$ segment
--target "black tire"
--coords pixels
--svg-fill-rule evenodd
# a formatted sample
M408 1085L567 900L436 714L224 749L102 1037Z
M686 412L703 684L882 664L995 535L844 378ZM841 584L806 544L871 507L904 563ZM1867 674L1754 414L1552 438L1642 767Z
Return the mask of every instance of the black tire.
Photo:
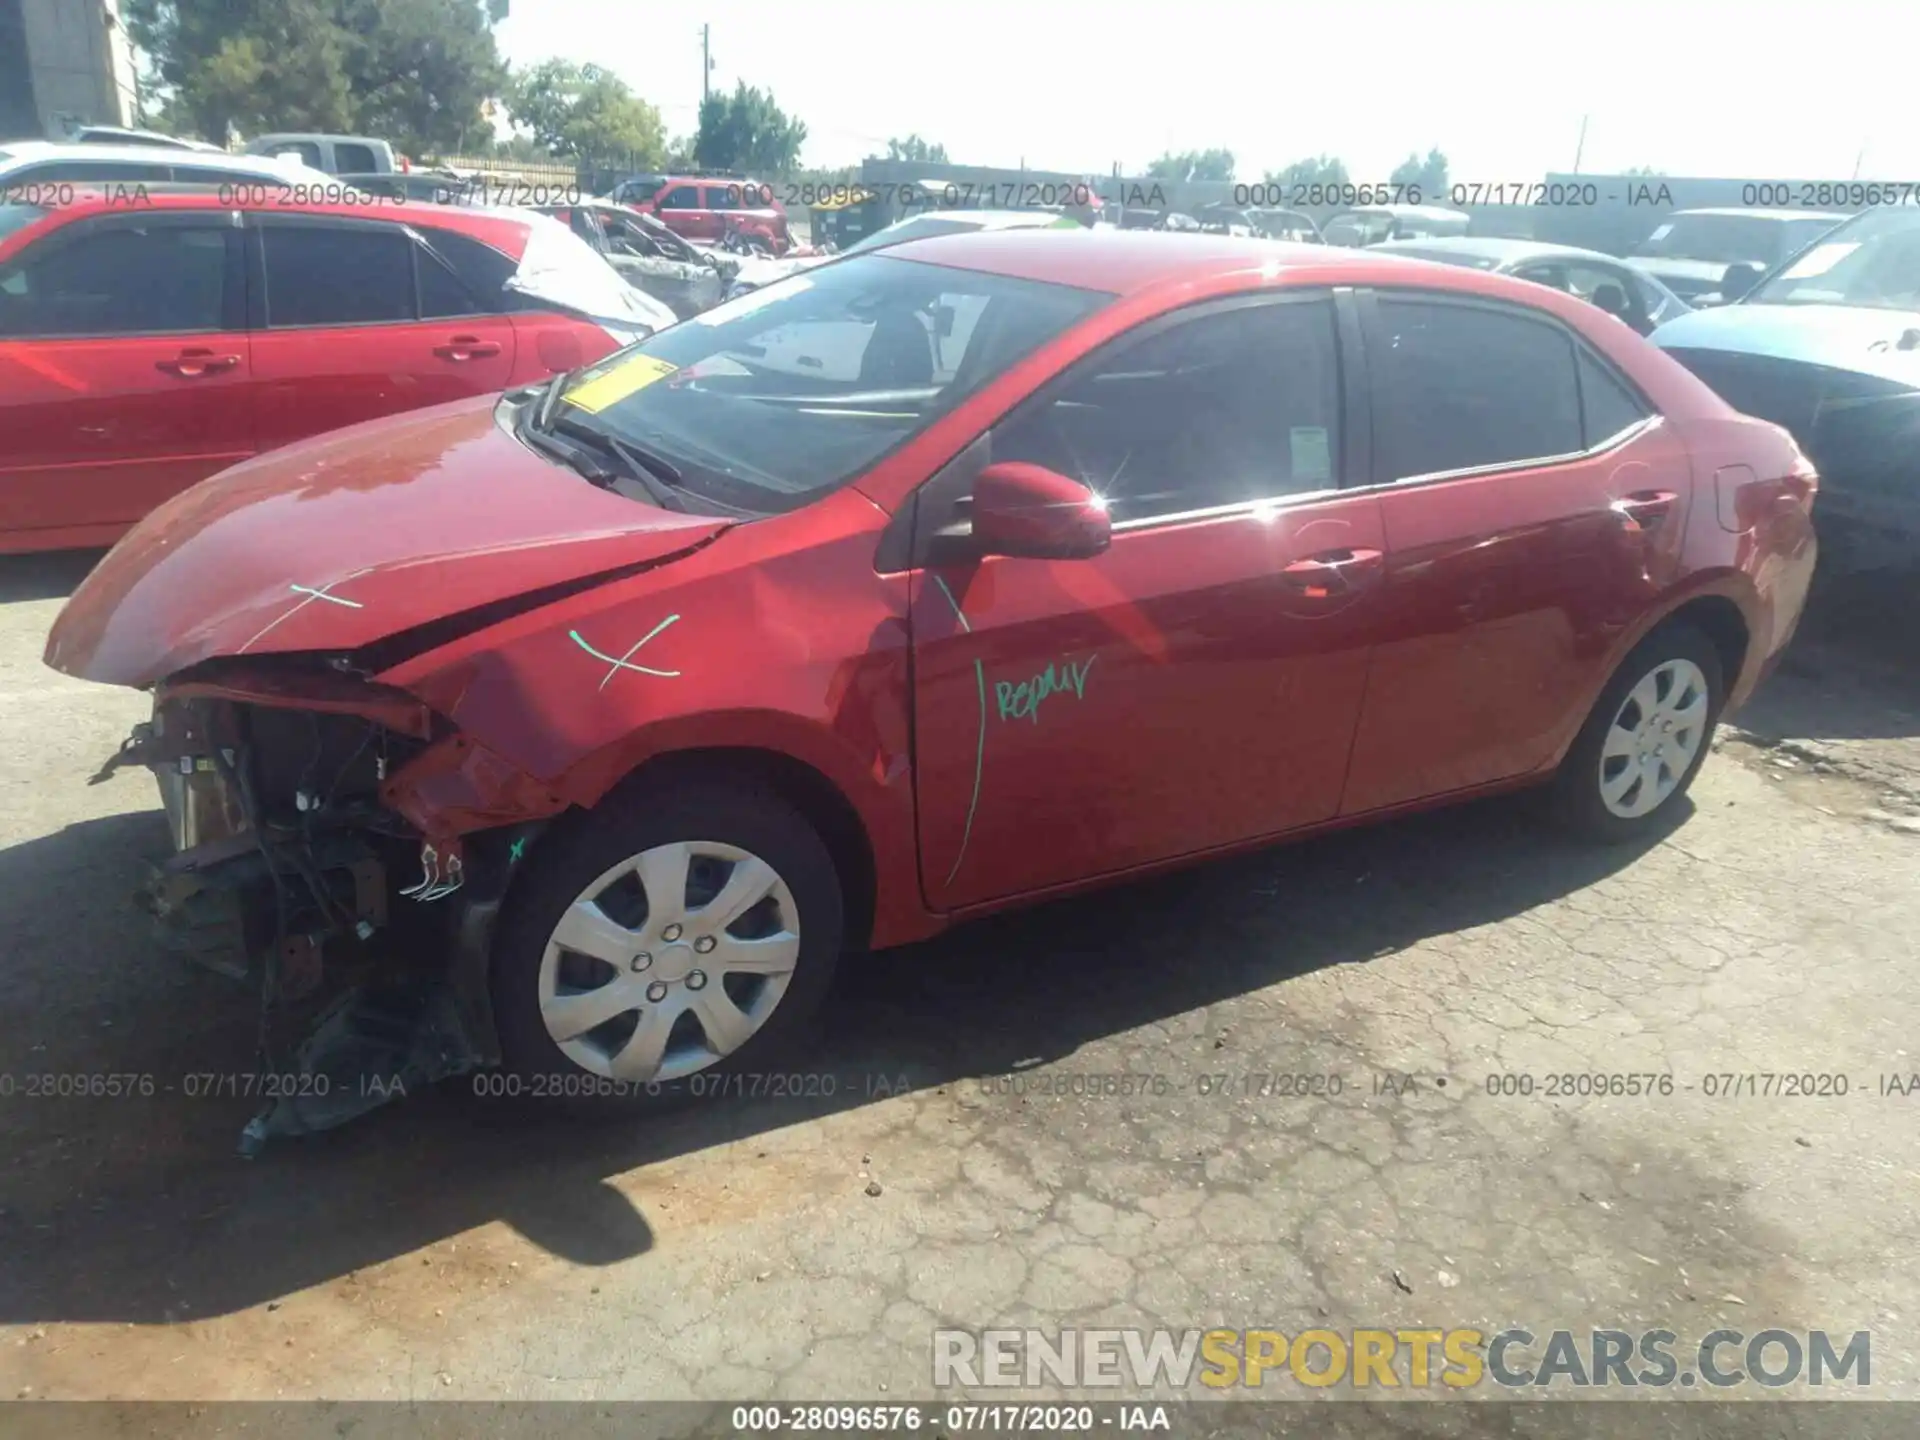
M619 787L597 806L548 836L513 886L492 950L492 997L505 1068L514 1080L507 1093L557 1098L587 1109L634 1108L706 1088L698 1078L767 1071L806 1049L813 1037L813 1022L833 978L844 935L842 890L831 854L811 824L780 795L743 779L699 775ZM539 1004L539 972L548 941L566 908L599 876L621 861L656 846L685 840L721 842L758 855L784 880L799 915L800 951L787 989L761 1027L735 1051L684 1080L651 1086L605 1082L564 1053L549 1033Z
M1549 795L1551 814L1562 827L1582 838L1606 844L1628 843L1661 833L1675 823L1683 808L1681 803L1709 752L1726 697L1720 655L1710 638L1694 626L1678 620L1662 626L1647 636L1625 657L1602 692L1560 766ZM1704 732L1696 753L1673 789L1647 814L1630 818L1613 813L1603 801L1599 781L1602 749L1612 722L1630 691L1657 667L1680 658L1694 663L1706 678L1708 709Z

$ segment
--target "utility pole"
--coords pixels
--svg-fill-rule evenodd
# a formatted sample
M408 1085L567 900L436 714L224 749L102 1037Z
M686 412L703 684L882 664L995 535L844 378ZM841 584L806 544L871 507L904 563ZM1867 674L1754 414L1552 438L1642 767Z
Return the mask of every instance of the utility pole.
M710 76L713 66L709 45L710 33L710 26L704 23L701 30L703 65L703 104L710 96Z
M1863 165L1864 157L1868 147L1864 143L1858 152L1853 172L1852 179L1857 181Z
M1573 165L1573 172L1576 176L1580 173L1581 163L1588 124L1589 116L1583 114Z

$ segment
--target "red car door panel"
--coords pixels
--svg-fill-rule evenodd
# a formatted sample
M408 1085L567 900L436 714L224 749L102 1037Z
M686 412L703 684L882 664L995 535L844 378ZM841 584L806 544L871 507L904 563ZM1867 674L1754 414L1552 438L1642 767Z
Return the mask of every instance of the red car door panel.
M928 567L913 591L916 756L923 888L935 909L958 908L1308 825L1336 814L1374 636L1385 543L1378 497L1340 493L1340 364L1331 301L1310 295L1298 302L1229 308L1156 326L1087 361L1005 421L954 466L1020 459L1078 478L1107 498L1117 527L1109 550L1091 559L1052 561L990 557ZM967 489L932 480L918 502L936 508Z
M83 222L48 234L0 269L0 535L8 548L101 542L175 493L254 453L254 433L248 402L251 346L240 323L239 251L224 214L187 216L123 215Z
M1602 391L1619 378L1598 370L1555 328L1474 307L1438 306L1406 312L1405 324L1383 303L1386 320L1371 332L1388 352L1374 403L1385 477L1400 481L1382 492L1387 556L1380 635L1354 749L1343 813L1356 813L1525 775L1549 763L1603 682L1613 645L1678 574L1692 476L1685 448L1633 396ZM1472 473L1446 474L1479 452L1501 457L1531 447L1555 447L1562 457ZM1546 418L1562 409L1563 437Z
M1110 552L1091 560L1049 562L1001 558L924 574L914 596L915 698L923 883L935 908L959 907L1295 828L1335 815L1366 678L1375 588L1366 563L1383 549L1378 499L1352 495L1269 515L1242 512L1175 526L1117 534ZM1315 557L1359 556L1345 585L1288 567Z
M451 314L441 318L421 318L436 311L471 309L456 281L398 225L380 222L286 215L258 217L256 328L253 343L256 423L262 449L365 420L502 389L513 379L516 347L513 323L503 314Z

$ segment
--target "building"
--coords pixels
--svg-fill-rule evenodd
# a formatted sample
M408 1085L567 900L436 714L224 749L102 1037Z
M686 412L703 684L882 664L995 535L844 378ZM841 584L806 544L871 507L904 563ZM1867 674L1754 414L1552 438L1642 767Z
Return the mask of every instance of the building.
M0 0L0 138L59 137L78 124L133 125L136 117L136 76L132 50L120 13L120 0Z

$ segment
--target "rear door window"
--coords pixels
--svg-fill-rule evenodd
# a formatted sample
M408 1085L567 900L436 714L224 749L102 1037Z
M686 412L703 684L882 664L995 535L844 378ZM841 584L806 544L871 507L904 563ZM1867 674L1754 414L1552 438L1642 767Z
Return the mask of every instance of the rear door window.
M0 337L124 336L221 331L228 266L228 231L215 225L119 225L74 238L56 235L0 269Z
M265 260L265 311L268 328L365 325L414 320L416 314L412 240L395 226L270 224L260 228Z
M1381 381L1375 420L1381 478L1390 480L1566 456L1585 448L1573 341L1560 327L1510 311L1431 300L1381 296L1378 306L1381 355L1369 357L1370 368Z
M659 199L657 208L663 210L690 210L700 208L699 187L691 185L681 185L673 188Z
M340 173L371 173L379 171L381 167L372 149L364 144L339 143L334 146L336 164Z

